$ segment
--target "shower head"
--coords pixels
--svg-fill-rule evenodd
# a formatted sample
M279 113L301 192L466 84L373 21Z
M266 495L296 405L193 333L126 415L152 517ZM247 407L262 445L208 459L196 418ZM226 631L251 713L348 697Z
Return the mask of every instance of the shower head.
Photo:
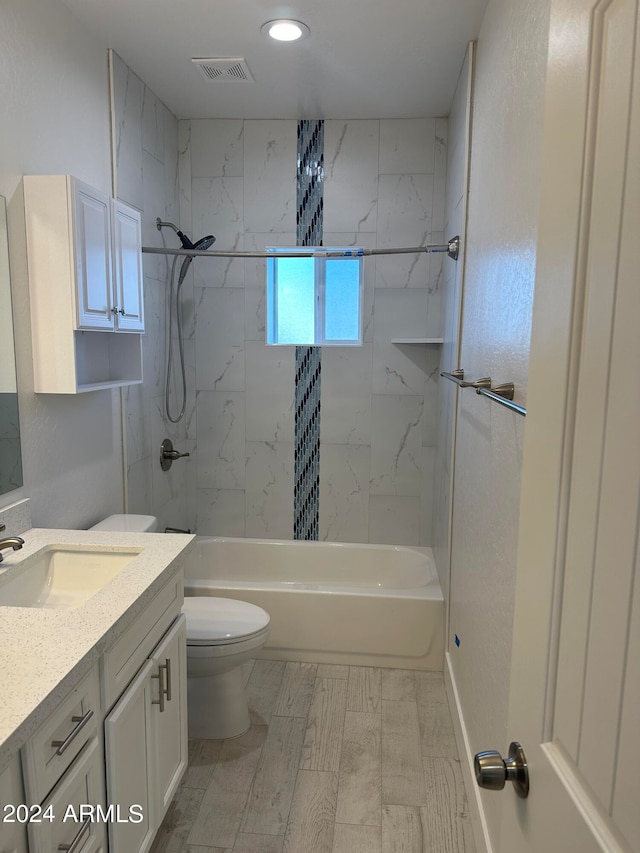
M184 248L188 248L200 251L207 251L215 241L215 236L211 235L207 235L199 240L194 244L186 238L183 238L191 244L189 246L185 246L183 241ZM186 275L189 266L194 256L188 256L184 259L178 279L178 285L181 285Z
M192 248L201 251L205 251L209 249L216 239L214 235L207 235L199 240L194 244L187 248Z
M191 249L206 250L215 242L215 238L212 234L202 238L195 244L182 232L178 228L174 223L167 221L163 221L158 217L156 220L156 226L159 231L164 227L169 227L175 231L181 242L184 249Z

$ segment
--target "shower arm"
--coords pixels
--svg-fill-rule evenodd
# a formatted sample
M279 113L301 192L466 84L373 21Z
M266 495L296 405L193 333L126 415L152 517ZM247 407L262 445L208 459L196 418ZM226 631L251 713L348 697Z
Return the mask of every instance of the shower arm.
M460 236L455 236L445 244L433 244L416 247L376 249L359 248L354 250L330 251L297 251L293 252L281 251L251 251L176 249L142 246L142 253L173 255L195 257L255 258L298 258L317 257L321 258L342 257L353 257L379 255L429 253L445 253L454 260L458 260L460 245Z

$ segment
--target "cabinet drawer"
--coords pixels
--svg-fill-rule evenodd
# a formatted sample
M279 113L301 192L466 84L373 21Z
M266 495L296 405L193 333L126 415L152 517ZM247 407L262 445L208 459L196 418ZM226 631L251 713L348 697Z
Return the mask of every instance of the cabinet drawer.
M28 827L30 853L57 853L61 849L67 849L64 845L77 845L71 848L78 853L98 853L106 850L105 813L102 757L98 738L93 738L85 747L43 804L42 821L38 823L30 823ZM97 813L99 804L102 814Z
M180 611L183 603L183 574L180 570L158 593L127 630L105 654L102 659L101 683L103 706L106 711L111 707L131 681Z
M41 803L86 743L97 731L100 720L100 700L97 667L90 671L53 712L49 718L28 741L22 749L22 758L25 792L28 803Z

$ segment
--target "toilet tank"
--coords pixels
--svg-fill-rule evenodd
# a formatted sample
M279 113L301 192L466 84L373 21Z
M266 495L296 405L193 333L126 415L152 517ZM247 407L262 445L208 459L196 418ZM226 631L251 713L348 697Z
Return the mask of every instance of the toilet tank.
M134 533L149 532L155 532L157 529L157 518L149 515L125 514L113 514L88 529L92 530L96 530L118 532L130 532Z

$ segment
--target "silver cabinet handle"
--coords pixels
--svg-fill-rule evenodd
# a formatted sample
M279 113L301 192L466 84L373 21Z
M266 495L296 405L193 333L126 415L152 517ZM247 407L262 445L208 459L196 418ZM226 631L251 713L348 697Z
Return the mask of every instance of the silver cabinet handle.
M172 693L171 665L171 659L166 657L165 662L167 680L166 689L166 697L167 701L171 701L172 697L171 693Z
M94 713L90 708L83 716L72 716L71 720L77 724L66 738L62 741L57 740L51 741L51 746L57 748L56 753L58 755L62 755L77 736L81 730L92 717Z
M58 851L65 851L65 853L76 853L80 848L83 843L84 836L90 828L91 822L89 817L84 823L70 844L58 844Z
M159 682L159 696L158 700L152 700L152 704L159 705L159 709L161 713L165 711L165 697L167 693L166 682L164 677L167 670L167 664L162 664L158 666L158 674L150 676L153 678L157 678Z

